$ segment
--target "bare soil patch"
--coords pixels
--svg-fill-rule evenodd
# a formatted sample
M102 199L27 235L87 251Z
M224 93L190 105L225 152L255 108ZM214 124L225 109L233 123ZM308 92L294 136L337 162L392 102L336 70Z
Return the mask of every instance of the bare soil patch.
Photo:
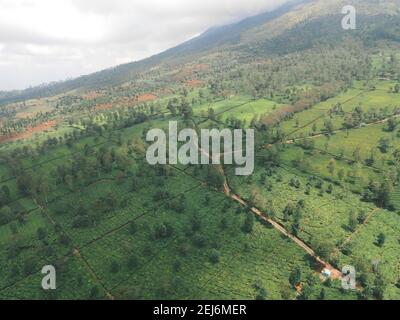
M103 111L105 110L109 110L113 108L113 105L110 103L106 103L104 104L100 104L96 105L95 110L101 110L99 111L103 110Z
M138 96L137 99L138 102L145 102L152 101L158 98L157 97L157 96L153 94L149 93L147 94L143 94Z
M204 82L205 81L194 79L187 81L187 85L192 88L200 87L203 86Z
M57 123L56 121L52 120L49 121L45 122L33 127L32 126L25 128L27 129L23 132L15 133L16 134L6 135L0 136L0 143L4 143L12 141L22 140L31 138L34 134L48 130L54 127Z

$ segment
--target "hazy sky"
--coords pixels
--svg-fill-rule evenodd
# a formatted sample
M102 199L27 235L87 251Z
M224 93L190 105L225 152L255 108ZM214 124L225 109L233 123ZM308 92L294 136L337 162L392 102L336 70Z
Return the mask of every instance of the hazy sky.
M267 11L280 5L288 0L0 0L0 90L20 89L46 82L61 80L86 74L123 63L141 59L169 48L193 37L213 26L225 24L239 20L244 17Z

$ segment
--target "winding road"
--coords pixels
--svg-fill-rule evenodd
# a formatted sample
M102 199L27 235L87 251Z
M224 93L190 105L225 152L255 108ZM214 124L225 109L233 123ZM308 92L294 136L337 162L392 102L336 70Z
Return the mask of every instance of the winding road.
M242 198L239 195L232 193L232 191L227 180L222 166L220 164L219 169L220 174L224 177L224 193L232 199L244 206L248 207L252 213L253 213L258 217L272 226L282 234L290 239L296 243L300 247L309 255L313 257L321 266L331 272L331 278L335 280L342 278L342 273L331 265L319 257L312 248L299 238L287 231L283 226L272 219L267 217L262 211L256 208L251 206Z

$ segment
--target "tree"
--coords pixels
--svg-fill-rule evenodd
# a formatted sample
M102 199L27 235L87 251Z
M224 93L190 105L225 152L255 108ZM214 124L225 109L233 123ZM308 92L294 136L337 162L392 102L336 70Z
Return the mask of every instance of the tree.
M66 175L64 178L64 182L67 187L72 191L73 189L73 179L71 175Z
M7 206L5 206L0 209L0 225L2 225L6 224L12 220L12 210Z
M37 232L37 236L39 240L41 240L45 239L47 235L46 231L42 228L40 228L42 227L38 228Z
M332 287L333 283L332 285L332 280L333 279L329 278L324 281L324 285L328 288Z
M205 97L205 94L203 89L200 89L198 93L199 98L202 99Z
M131 222L129 225L129 232L131 235L135 235L137 231L137 226L135 222Z
M75 218L72 223L73 228L86 228L92 225L92 219L87 215L80 215L76 217Z
M131 255L128 260L127 264L128 268L132 270L137 268L139 263L139 260L136 255Z
M211 120L215 120L215 112L213 108L209 108L208 111L208 118Z
M400 149L398 148L393 152L393 156L394 160L398 163L400 163Z
M248 214L246 217L242 228L243 232L248 233L252 233L254 225L254 216L252 214Z
M292 204L291 202L287 204L285 208L283 213L284 215L284 220L287 221L289 220L292 215L293 215L295 211L295 206L294 208L293 202Z
M0 207L4 205L7 205L11 200L10 191L7 185L3 185L0 191Z
M359 224L363 224L365 223L367 219L367 215L365 211L360 211L360 212L357 218Z
M133 177L131 184L131 190L132 192L136 192L139 191L140 188L139 181L136 177Z
M167 224L160 224L160 225L156 227L154 237L155 235L155 239L164 239L168 238L172 235L173 231L171 226Z
M355 161L360 163L362 159L361 154L361 148L358 146L357 146L353 153L353 154Z
M224 182L224 178L214 166L209 166L207 176L207 182L211 185L215 187L220 188L223 186Z
M379 141L379 143L378 147L382 153L387 153L390 146L390 140L387 138L381 138Z
M355 214L353 213L354 212L350 213L348 225L349 229L354 232L358 225L358 220Z
M259 301L264 300L266 300L268 293L266 289L264 287L261 281L259 280L257 280L253 286L254 290L255 288L256 294L255 299Z
M215 264L219 263L220 257L219 252L217 250L213 249L210 254L209 258L211 263Z
M299 223L295 222L291 225L291 232L294 236L298 236L300 230L300 226Z
M23 271L26 276L33 274L35 271L36 265L36 261L32 258L27 259L29 260L24 261L23 266Z
M376 277L374 283L373 292L373 296L378 300L383 300L384 298L384 294L387 286L385 282L385 280L381 271L377 271L379 272L376 272Z
M10 229L13 235L17 235L18 233L18 228L16 223L14 222L10 224Z
M289 282L294 288L298 286L301 280L301 271L297 266L291 273L289 277Z
M113 260L111 263L111 272L114 273L114 274L119 272L120 267L117 261Z
M33 188L33 179L31 175L26 173L25 173L22 175L17 177L17 186L22 195L27 196L31 195L30 194L30 192Z
M391 117L388 121L387 126L387 131L392 132L395 130L398 124L398 123L395 118Z
M312 126L312 131L315 132L317 131L317 124L314 122Z
M90 291L89 298L93 300L94 300L99 298L100 292L97 286L93 286Z
M326 292L324 288L322 288L319 295L319 300L325 300L326 296Z
M292 300L292 291L290 287L291 286L285 285L281 288L280 292L281 298L285 301Z
M384 243L385 245L386 238L385 234L381 233L380 233L377 238L377 246L382 247L383 247Z
M302 290L302 291L299 297L298 296L298 300L309 300L311 295L313 291L313 287L309 285L306 285Z
M328 120L325 120L324 124L326 133L329 135L332 135L334 131L334 129L332 121L330 119L326 119Z
M71 240L67 235L63 234L62 234L59 239L60 243L65 246L68 246L71 242Z
M376 202L377 205L383 208L387 208L389 209L393 207L391 200L392 186L390 182L391 181L385 180L382 182L370 181L369 185L366 188L363 194L363 199L366 201L371 201Z
M47 180L41 180L37 188L38 195L40 200L45 202L46 203L48 202L47 197L50 190L49 184L48 184Z
M379 188L378 188L376 197L377 199L378 204L385 208L390 208L391 206L391 197L392 189L393 189L389 181L387 180L386 180L381 183Z
M329 243L324 241L319 241L321 242L315 242L313 246L317 255L323 259L328 260L330 260L332 251L333 251L334 247L333 245Z
M327 168L329 173L330 173L331 176L333 176L335 171L336 165L336 161L333 159L331 159L328 164Z
M338 172L338 178L341 182L342 181L345 175L345 173L344 169L340 169Z
M177 114L177 110L172 101L171 99L168 103L167 108L171 113L174 116L178 115Z

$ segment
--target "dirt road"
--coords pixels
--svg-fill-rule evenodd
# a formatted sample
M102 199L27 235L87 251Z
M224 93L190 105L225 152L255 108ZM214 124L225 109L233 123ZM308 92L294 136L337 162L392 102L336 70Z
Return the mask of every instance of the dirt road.
M224 179L223 190L224 194L244 206L250 208L251 212L264 221L268 223L281 233L293 241L308 254L314 258L323 268L330 270L332 275L332 279L342 279L342 273L331 265L319 257L311 247L310 247L303 241L289 232L281 225L275 221L269 218L260 210L256 208L249 205L243 198L238 195L233 193L230 187L227 179L222 165L218 165L218 170L221 175ZM200 151L211 159L211 156L197 144L195 145Z

